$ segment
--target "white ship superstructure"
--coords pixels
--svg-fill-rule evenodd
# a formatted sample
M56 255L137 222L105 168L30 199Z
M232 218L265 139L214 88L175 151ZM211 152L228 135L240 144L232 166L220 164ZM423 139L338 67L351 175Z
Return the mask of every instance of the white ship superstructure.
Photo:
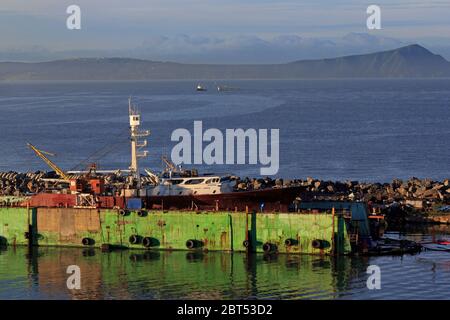
M160 184L150 188L146 191L148 196L168 196L191 195L198 195L219 194L232 192L236 182L229 176L225 176L205 175L206 176L186 177L174 177L161 179Z

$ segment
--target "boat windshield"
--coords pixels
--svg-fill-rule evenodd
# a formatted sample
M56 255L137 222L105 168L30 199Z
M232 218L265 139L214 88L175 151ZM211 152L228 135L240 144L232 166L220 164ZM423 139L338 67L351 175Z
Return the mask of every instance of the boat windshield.
M191 184L189 185L196 184L200 184L204 182L204 179L189 179L191 180L187 180L184 184Z
M179 184L183 182L183 179L169 179L165 181L169 182L167 183L174 185Z

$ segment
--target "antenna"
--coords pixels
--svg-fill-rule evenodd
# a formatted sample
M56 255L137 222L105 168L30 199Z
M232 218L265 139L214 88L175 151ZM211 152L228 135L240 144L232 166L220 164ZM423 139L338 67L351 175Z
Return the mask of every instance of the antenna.
M131 115L131 95L128 100L129 104L128 103L129 109L129 115Z

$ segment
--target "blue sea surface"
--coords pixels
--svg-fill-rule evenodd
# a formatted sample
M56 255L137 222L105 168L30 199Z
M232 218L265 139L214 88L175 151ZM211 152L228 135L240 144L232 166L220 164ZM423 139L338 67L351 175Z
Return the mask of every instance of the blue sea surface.
M40 148L58 154L52 160L65 170L76 168L95 160L102 169L128 168L130 160L128 117L128 97L132 96L143 115L143 127L151 130L149 141L149 157L142 160L142 166L157 171L162 168L161 155L169 154L176 143L170 140L173 130L184 127L192 132L194 120L202 120L204 128L232 129L237 128L280 128L280 177L295 178L313 177L330 180L390 181L394 178L415 177L441 179L450 178L450 80L443 79L411 80L359 80L246 81L222 81L218 83L240 89L228 92L217 92L214 82L202 82L209 90L205 92L195 92L197 81L0 83L0 171L25 171L48 170L44 162L25 146L28 141ZM0 299L450 299L450 253L430 251L396 257L345 257L335 260L328 257L280 255L273 256L220 253L164 252L125 251L106 253L96 250L61 248L10 248L0 248ZM241 176L259 176L260 165L202 166L198 169L210 172L232 172ZM437 238L449 239L450 230L433 229L406 234L409 240L429 242ZM67 265L79 265L82 273L82 286L80 291L66 289ZM381 290L368 290L366 270L372 264L381 268Z
M25 171L48 170L45 164L26 147L26 142L31 142L40 148L58 154L53 160L64 169L82 169L89 162L97 162L102 169L129 168L130 149L128 138L128 97L132 97L134 102L142 112L143 127L151 130L149 141L149 157L142 160L141 166L157 171L162 169L161 155L169 155L176 142L171 142L171 133L178 128L185 128L193 132L194 120L203 120L203 129L216 128L223 130L237 128L280 129L280 168L277 176L287 178L304 178L308 176L329 180L389 181L395 178L406 179L413 176L424 178L442 179L450 177L450 79L420 79L372 80L301 80L283 81L261 80L202 82L209 90L205 92L196 92L197 81L99 82L21 82L0 84L0 171ZM196 167L205 172L232 173L242 176L260 176L260 164L248 165L202 165ZM240 89L227 92L219 92L215 89L218 84Z

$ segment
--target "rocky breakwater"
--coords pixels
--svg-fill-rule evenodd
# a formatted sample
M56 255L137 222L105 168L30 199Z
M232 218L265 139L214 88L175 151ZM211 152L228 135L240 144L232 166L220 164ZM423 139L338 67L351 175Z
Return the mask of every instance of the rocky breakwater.
M372 210L386 214L388 219L395 222L431 222L450 223L450 180L436 181L428 179L411 178L407 180L395 179L389 183L346 181L329 181L316 179L309 177L305 179L273 179L269 177L261 178L245 178L233 177L236 181L236 191L257 190L268 188L283 188L293 186L301 186L317 200L342 201L362 201L367 203ZM19 196L53 190L60 192L67 192L67 184L59 183L54 172L44 172L39 171L27 173L7 172L0 172L0 196ZM107 192L112 194L126 183L126 177L121 174L108 174L105 178ZM149 185L153 180L143 175L142 180L143 185Z
M46 172L39 172L29 173L5 172L0 172L0 196L19 196L30 193L36 193L44 191L46 187L46 184L43 178L47 177Z
M0 172L0 196L13 196L17 197L27 195L43 192L50 192L65 193L69 192L68 187L69 186L68 181L62 181L55 172L45 172L39 171L35 172L21 173L11 171L9 172ZM115 174L111 173L104 176L106 188L105 188L108 193L112 194L126 184L126 176L121 173ZM83 175L79 174L70 174L69 179L78 179L83 178ZM149 179L143 176L143 184L149 183Z
M387 215L388 220L395 223L422 222L450 223L450 180L436 181L428 179L411 178L407 180L395 179L389 183L346 181L330 181L320 180L309 177L304 180L300 179L272 179L268 178L256 179L246 178L237 182L237 190L256 190L269 187L280 188L278 187L302 186L318 200L341 201L362 201L368 203L371 210Z

